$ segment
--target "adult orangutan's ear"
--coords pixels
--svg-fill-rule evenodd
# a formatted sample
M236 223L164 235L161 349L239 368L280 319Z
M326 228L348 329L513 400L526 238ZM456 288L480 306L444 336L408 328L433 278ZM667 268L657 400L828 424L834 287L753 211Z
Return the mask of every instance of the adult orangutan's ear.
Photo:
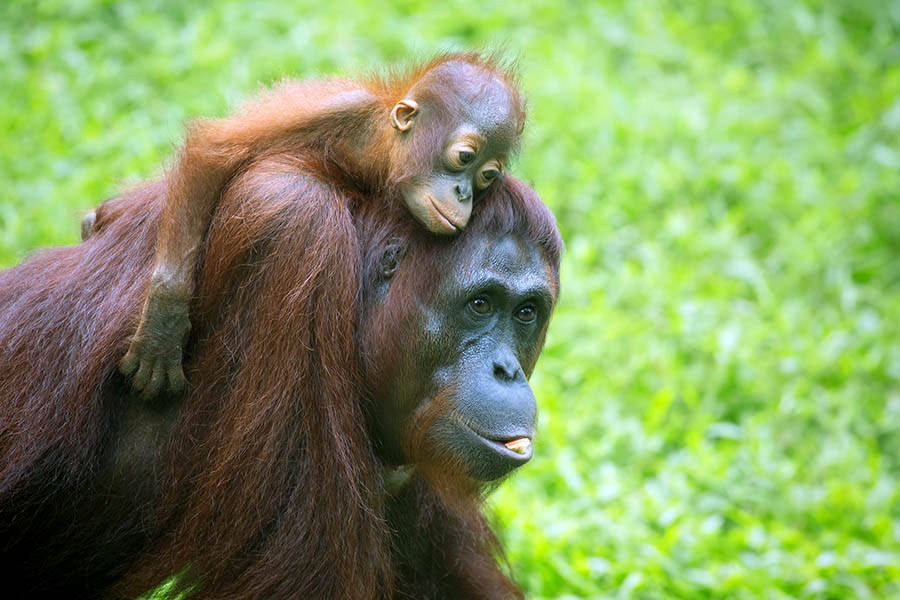
M413 117L418 113L418 105L414 100L407 98L397 103L391 111L391 122L393 127L402 132L408 131L413 126Z
M378 263L379 274L385 280L390 280L393 276L398 268L403 257L407 249L400 242L392 241L385 249Z

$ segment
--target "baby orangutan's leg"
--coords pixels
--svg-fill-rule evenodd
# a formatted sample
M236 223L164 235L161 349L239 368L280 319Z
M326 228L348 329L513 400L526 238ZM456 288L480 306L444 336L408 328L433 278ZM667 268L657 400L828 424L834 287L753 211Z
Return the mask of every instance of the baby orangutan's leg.
M183 196L167 197L160 224L160 240L157 248L156 263L136 333L131 339L128 351L120 362L119 369L125 376L133 376L133 386L147 398L167 389L173 393L180 393L184 386L184 376L181 364L184 345L191 327L189 319L189 304L194 290L194 273L205 227L209 221L211 201L199 202ZM181 172L197 167L196 161L187 161ZM200 182L204 181L202 177L195 177Z

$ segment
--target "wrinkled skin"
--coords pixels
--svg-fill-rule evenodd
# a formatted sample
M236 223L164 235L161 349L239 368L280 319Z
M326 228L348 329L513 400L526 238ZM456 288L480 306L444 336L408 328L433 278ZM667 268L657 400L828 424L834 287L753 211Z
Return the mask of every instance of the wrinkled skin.
M494 481L527 462L532 456L531 441L535 434L536 402L528 381L538 356L555 299L548 276L549 269L538 248L511 234L496 240L482 234L465 240L447 263L457 266L438 280L432 297L418 299L398 333L402 342L395 346L369 349L369 365L394 360L389 379L374 382L376 436L391 463L399 465L423 461L461 469L460 475L479 481ZM389 290L383 303L373 310L372 321L378 327L384 319L394 319L382 309L393 300ZM519 452L510 449L503 444L524 439Z

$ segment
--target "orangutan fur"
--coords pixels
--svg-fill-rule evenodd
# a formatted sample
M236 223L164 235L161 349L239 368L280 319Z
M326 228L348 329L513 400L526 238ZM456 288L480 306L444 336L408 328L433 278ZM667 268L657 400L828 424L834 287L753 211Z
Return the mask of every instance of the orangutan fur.
M423 278L398 282L409 306L439 273L446 250L469 234L516 232L540 247L556 286L562 245L552 217L531 189L510 177L503 177L476 206L468 229L456 240L430 236L401 211L384 211L361 195L322 181L321 171L290 157L274 156L238 174L218 204L199 257L191 310L194 325L185 351L186 392L141 400L116 368L138 319L152 272L167 184L154 181L98 208L94 234L77 246L45 250L0 274L0 566L5 597L133 598L169 581L169 594L187 590L196 598L322 598L351 600L393 598L522 598L522 594L498 565L499 545L480 511L481 487L443 481L440 464L415 475L395 496L387 493L383 481L385 466L373 441L367 416L371 401L361 363L363 339L402 344L396 330L360 331L385 248L398 244Z

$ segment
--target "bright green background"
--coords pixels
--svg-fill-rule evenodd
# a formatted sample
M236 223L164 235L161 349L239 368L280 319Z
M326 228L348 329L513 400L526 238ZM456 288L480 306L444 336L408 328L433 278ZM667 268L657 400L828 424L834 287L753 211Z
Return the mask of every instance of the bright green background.
M79 211L97 204L125 182L157 174L192 115L219 115L263 84L282 77L352 72L441 49L504 45L519 56L531 113L522 158L512 170L533 183L557 215L568 249L564 261L562 301L534 382L542 409L535 459L492 498L517 578L538 598L900 598L900 37L900 3L855 0L845 2L632 0L608 3L448 1L358 5L344 0L212 3L177 0L118 2L5 0L0 12L0 265L11 265L35 247L76 242Z

